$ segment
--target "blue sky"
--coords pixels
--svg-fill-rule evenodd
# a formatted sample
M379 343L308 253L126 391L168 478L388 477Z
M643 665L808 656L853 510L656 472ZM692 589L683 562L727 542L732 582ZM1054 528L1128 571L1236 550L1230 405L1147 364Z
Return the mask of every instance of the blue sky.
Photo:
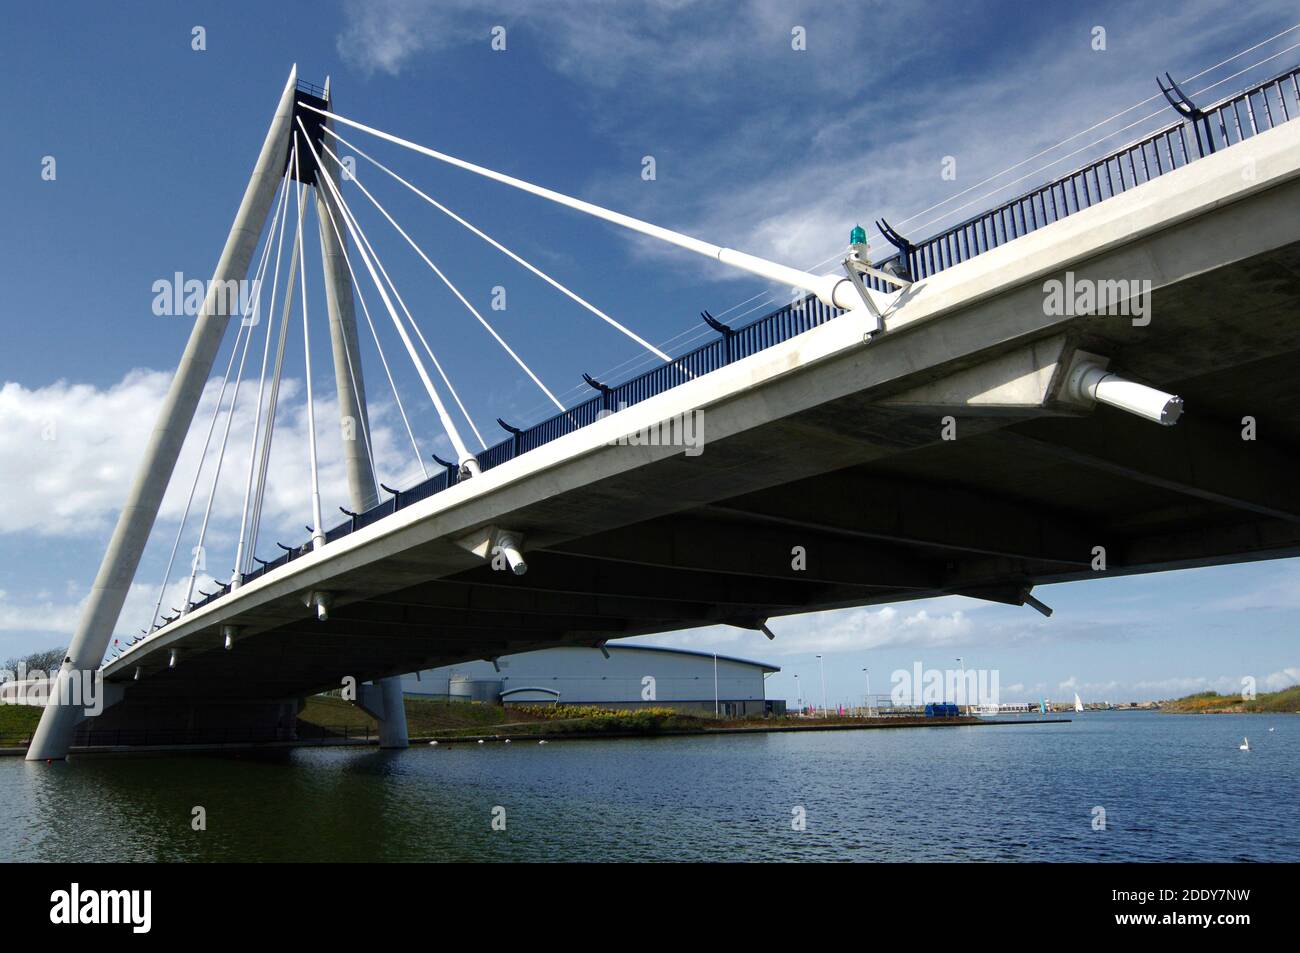
M837 252L854 222L885 215L905 232L924 235L1169 120L1152 82L1158 71L1186 79L1297 24L1293 3L805 4L774 0L514 3L322 0L310 4L192 3L13 5L0 38L0 76L10 94L0 152L0 277L6 290L0 306L0 658L61 642L75 622L156 407L190 329L186 318L154 316L152 282L174 275L209 277L290 64L315 83L331 77L339 111L424 144L715 241L807 268ZM780 621L778 643L726 628L652 639L770 659L783 667L769 691L793 699L795 671L813 682L822 651L831 702L859 695L864 665L882 692L894 668L947 667L961 654L972 667L999 668L1004 696L1164 697L1206 687L1234 690L1243 674L1274 688L1300 679L1293 616L1300 603L1300 565L1287 561L1040 589L1055 617L956 598ZM701 341L699 309L745 320L786 297L778 290L360 135L354 141L639 333L675 352ZM650 364L642 350L360 162L359 176L556 394L575 400L583 371L616 379ZM489 444L500 437L494 417L525 425L547 415L547 401L358 194L350 200ZM304 422L301 352L291 352L262 556L281 538L301 536ZM199 455L188 444L120 627L130 633L147 622ZM408 484L418 473L370 345L364 344L382 478ZM1297 30L1188 82L1211 99L1296 62ZM220 484L208 546L215 575L227 575L242 485L234 465ZM449 452L408 362L393 361L424 451ZM322 440L326 509L344 501L341 462L331 440ZM324 326L313 361L320 414L334 410ZM251 415L235 415L233 459L246 455ZM507 310L489 311L492 287L507 288ZM491 50L491 29L506 27L506 51ZM807 51L791 50L793 27L806 28ZM43 157L56 158L56 180L41 179ZM956 159L956 180L939 177L945 156ZM205 28L206 50L191 49L194 26ZM643 156L655 157L656 179L642 179ZM198 420L212 413L215 380ZM318 304L319 273L307 256Z

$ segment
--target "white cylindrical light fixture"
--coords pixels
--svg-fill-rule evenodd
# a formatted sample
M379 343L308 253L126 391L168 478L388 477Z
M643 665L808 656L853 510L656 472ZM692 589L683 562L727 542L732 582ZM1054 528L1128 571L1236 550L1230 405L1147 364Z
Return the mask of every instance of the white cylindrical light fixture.
M524 575L527 570L527 565L521 551L522 539L518 534L511 532L501 532L496 544L500 552L505 558L513 573L517 575Z
M329 615L329 610L332 604L332 597L330 593L317 591L312 593L311 602L315 609L317 618L319 622L324 622L328 621Z
M1165 426L1173 426L1183 412L1183 398L1124 378L1091 361L1081 361L1073 371L1068 384L1069 395L1081 400L1094 400L1129 412Z

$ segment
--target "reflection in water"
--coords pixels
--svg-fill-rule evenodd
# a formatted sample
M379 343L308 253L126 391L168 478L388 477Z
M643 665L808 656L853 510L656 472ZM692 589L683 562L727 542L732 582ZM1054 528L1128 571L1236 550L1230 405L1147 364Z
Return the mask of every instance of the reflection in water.
M1300 777L1300 718L1285 716L1200 717L1088 712L1069 725L895 730L500 745L443 745L393 753L367 749L303 749L262 754L83 758L52 766L0 758L0 858L8 860L264 860L269 861L678 859L1299 860L1300 804L1290 795ZM1236 750L1244 717L1261 741L1249 754ZM206 808L207 831L191 830L193 807ZM492 809L505 807L507 830L491 830ZM1092 830L1095 806L1105 807L1107 830ZM806 811L806 831L792 830L792 809Z

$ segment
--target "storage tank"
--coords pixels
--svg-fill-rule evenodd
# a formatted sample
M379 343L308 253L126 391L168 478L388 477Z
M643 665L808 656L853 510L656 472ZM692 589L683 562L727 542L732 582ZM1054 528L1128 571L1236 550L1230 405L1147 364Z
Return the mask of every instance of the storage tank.
M478 678L468 675L452 675L449 680L449 697L451 701L470 702L479 702L489 704L500 704L499 696L503 686L500 680Z

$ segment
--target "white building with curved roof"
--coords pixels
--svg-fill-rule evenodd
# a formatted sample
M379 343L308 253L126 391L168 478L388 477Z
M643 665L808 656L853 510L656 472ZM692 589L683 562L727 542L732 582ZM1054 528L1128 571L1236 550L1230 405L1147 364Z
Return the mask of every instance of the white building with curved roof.
M687 711L713 712L732 717L784 712L784 702L765 699L765 678L780 669L769 664L714 653L644 645L607 645L604 649L568 646L503 656L493 662L481 660L417 672L403 677L403 692L408 695L509 705L551 703L601 706L614 708L669 707Z

